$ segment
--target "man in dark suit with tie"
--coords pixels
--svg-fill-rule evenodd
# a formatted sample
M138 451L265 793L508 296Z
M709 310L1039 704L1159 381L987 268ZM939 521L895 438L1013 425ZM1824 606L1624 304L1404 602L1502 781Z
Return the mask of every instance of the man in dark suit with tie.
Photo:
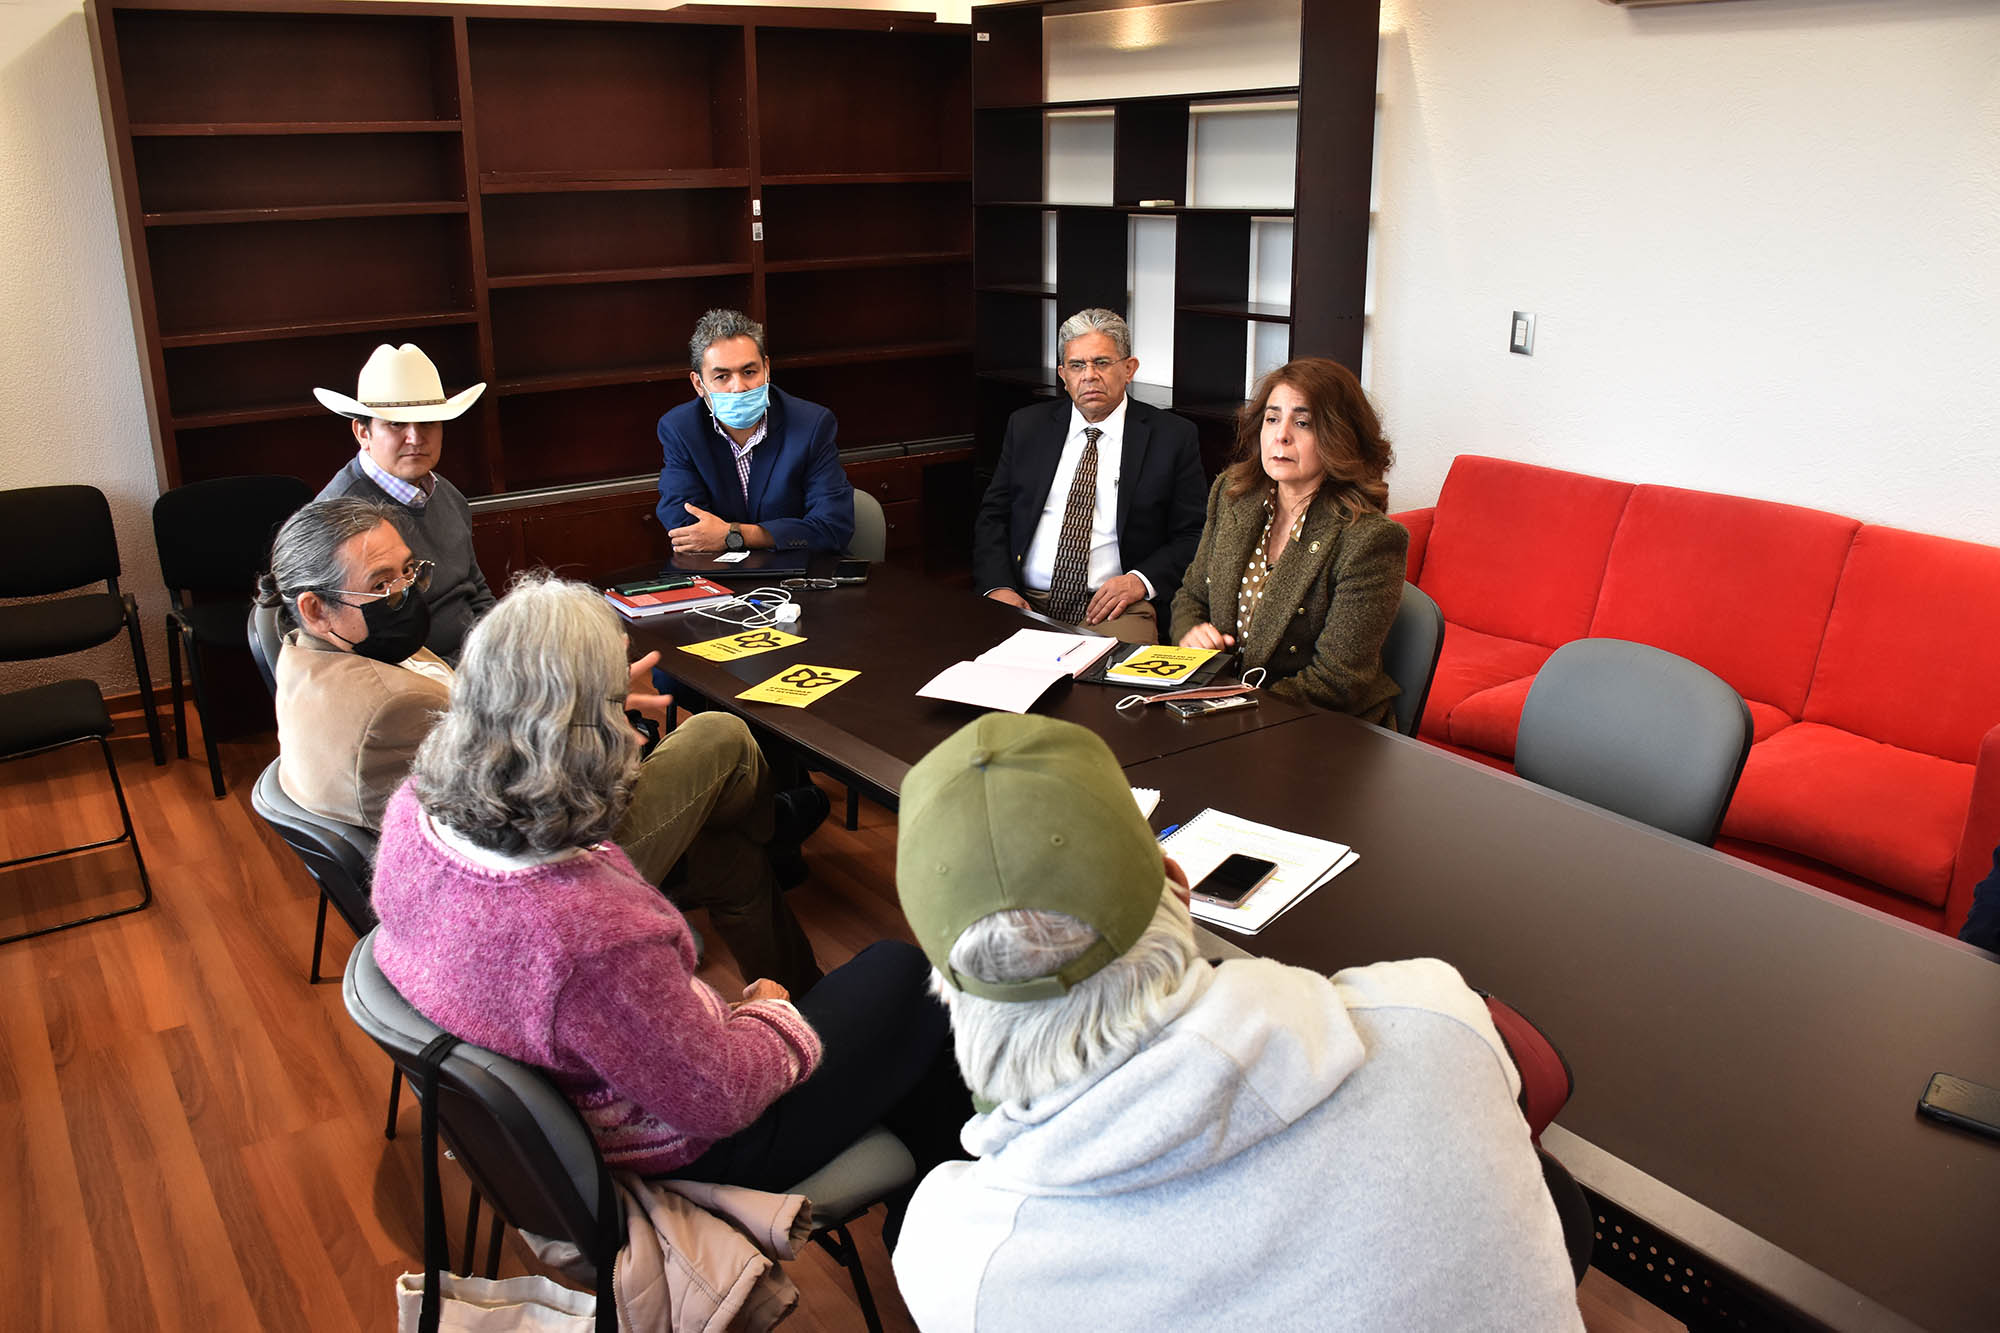
M661 416L656 429L663 455L657 513L677 552L717 552L775 548L841 552L853 538L853 492L839 460L834 415L823 407L772 387L763 327L737 310L711 310L700 319L690 341L691 379L699 396Z
M1009 419L998 465L980 506L974 533L974 586L990 597L1068 623L1099 629L1128 642L1153 643L1200 539L1207 491L1193 424L1130 398L1126 390L1139 368L1125 319L1106 309L1087 309L1067 319L1058 331L1061 377L1068 399L1024 407Z

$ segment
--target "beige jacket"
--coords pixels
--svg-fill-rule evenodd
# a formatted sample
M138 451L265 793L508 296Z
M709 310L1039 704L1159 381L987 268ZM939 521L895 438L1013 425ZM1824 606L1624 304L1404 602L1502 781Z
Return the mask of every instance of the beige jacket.
M280 750L279 784L304 809L324 817L378 831L388 800L407 775L419 745L449 704L450 690L444 683L397 664L387 664L334 648L297 629L287 635L276 666L276 709ZM424 648L415 659L444 665L441 660Z
M812 1211L804 1195L761 1192L741 1187L666 1179L645 1179L621 1173L615 1177L625 1208L626 1242L616 1261L613 1283L620 1328L637 1333L758 1333L782 1321L798 1305L799 1292L777 1261L794 1258L811 1231ZM574 1280L596 1287L597 1276L576 1245L523 1232L523 1238L539 1260Z
M1238 627L1238 597L1249 559L1265 527L1264 488L1255 488L1233 499L1226 494L1226 472L1212 484L1201 542L1173 604L1168 643L1175 643L1203 621L1238 639L1244 668L1266 668L1272 694L1385 723L1398 688L1382 668L1381 650L1400 603L1408 541L1407 529L1382 514L1368 511L1349 521L1324 491L1310 504L1300 537L1289 544L1267 577L1265 597L1246 637Z

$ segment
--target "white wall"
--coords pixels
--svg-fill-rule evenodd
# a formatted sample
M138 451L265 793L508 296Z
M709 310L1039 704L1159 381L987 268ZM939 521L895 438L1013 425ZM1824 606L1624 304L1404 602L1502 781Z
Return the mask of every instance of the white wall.
M125 572L122 586L139 596L157 682L164 684L163 593L153 546L149 508L158 491L89 48L80 6L30 2L0 7L0 275L0 488L85 482L103 489L111 503ZM52 662L0 665L0 688L11 689L76 675L94 677L109 694L131 689L136 677L124 636L89 653Z
M1987 0L1755 0L1628 11L1590 0L1385 0L1379 80L1378 197L1368 376L1399 450L1392 500L1397 507L1431 502L1455 453L1482 452L1607 475L1773 498L1975 541L2000 542L2000 7ZM1539 314L1534 357L1506 352L1510 310Z

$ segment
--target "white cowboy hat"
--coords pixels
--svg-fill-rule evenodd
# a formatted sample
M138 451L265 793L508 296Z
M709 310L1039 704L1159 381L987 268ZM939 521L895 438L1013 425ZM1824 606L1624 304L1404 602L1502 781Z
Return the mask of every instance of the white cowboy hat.
M458 418L482 394L485 383L476 384L447 400L438 370L430 358L414 344L398 346L378 345L360 372L354 398L322 387L312 390L320 403L335 413L362 419L374 418L398 423L446 421Z

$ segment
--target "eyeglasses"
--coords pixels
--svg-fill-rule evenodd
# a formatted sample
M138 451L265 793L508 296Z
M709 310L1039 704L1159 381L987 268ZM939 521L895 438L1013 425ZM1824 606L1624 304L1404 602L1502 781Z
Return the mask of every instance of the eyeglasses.
M420 592L426 591L430 585L435 565L432 560L422 559L406 565L401 576L381 581L374 587L366 591L331 588L324 591L369 601L383 600L390 609L400 609L412 587Z
M782 588L793 590L831 589L840 586L835 579L822 577L794 577L782 580Z
M1114 358L1100 356L1087 361L1079 359L1071 359L1063 363L1063 368L1073 375L1080 375L1087 369L1093 370L1102 376L1118 363Z

